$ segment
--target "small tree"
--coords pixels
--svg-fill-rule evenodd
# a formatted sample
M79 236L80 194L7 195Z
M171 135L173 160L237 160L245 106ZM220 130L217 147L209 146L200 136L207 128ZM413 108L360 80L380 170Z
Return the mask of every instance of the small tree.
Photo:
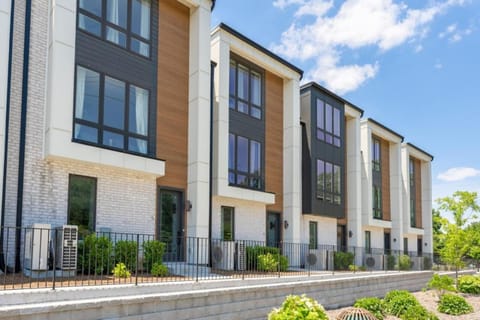
M470 245L471 241L468 233L464 230L454 224L449 224L447 227L447 233L446 231L444 246L440 253L443 261L447 262L446 263L455 267L455 280L456 287L458 282L458 270L464 266L464 259L467 255L470 249Z

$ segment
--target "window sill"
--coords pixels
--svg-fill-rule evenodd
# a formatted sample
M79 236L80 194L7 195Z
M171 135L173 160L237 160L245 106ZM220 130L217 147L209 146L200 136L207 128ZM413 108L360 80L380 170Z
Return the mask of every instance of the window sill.
M266 205L275 204L275 195L274 193L256 190L240 187L228 185L228 182L222 183L219 181L215 181L216 187L214 191L214 195L236 199L261 203Z

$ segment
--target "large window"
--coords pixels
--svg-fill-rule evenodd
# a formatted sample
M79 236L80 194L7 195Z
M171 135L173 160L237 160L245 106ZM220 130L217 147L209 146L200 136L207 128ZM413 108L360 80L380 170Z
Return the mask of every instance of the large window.
M414 161L411 157L409 160L409 171L410 193L410 226L412 227L416 227L416 195L415 174L415 165Z
M145 57L150 57L151 39L150 29L151 29L151 0L78 0L78 28L93 35Z
M309 224L309 249L317 249L318 247L318 237L317 239L318 234L317 231L318 227L317 222L310 221Z
M381 187L374 185L373 186L372 190L373 196L373 218L378 219L382 219L382 200Z
M248 115L257 119L262 119L263 105L262 91L263 83L263 78L262 73L258 70L256 70L246 64L240 63L232 59L230 62L230 68L229 93L230 91L229 108Z
M408 243L409 242L407 237L405 237L404 239L403 237L404 247L404 254L407 255L408 255L409 252Z
M316 103L317 105L317 139L324 141L329 144L332 144L340 148L341 142L341 130L340 126L341 120L341 114L339 109L334 107L320 99L317 99Z
M221 207L221 234L222 240L227 241L233 241L235 240L234 231L234 208L232 207Z
M96 178L74 175L70 175L69 178L68 201L68 224L78 226L80 235L84 235L95 230L96 200L96 185L97 181Z
M372 161L373 171L377 171L378 172L380 171L381 163L381 151L380 145L381 147L380 141L379 139L373 138L372 141L373 146L372 149Z
M148 154L149 91L124 81L116 79L81 66L77 66L76 75L76 94L74 128L74 139L80 141L140 154Z
M365 231L365 252L367 253L371 253L371 232L369 231Z
M339 166L323 160L317 159L317 199L336 204L340 205L342 201L341 184L341 167Z
M229 184L255 189L263 190L262 161L262 145L260 142L230 133L229 136Z

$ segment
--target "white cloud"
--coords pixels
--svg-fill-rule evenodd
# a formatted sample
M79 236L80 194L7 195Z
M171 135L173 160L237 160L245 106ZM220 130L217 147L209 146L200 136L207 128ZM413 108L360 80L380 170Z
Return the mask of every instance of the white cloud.
M434 68L438 70L439 70L443 68L443 64L440 62L438 61L434 64Z
M444 31L439 33L438 35L439 39L448 38L448 41L453 43L462 40L464 36L469 36L472 32L472 28L467 28L463 30L459 29L456 23L448 26L447 27Z
M341 58L345 52L363 48L378 48L382 53L409 42L417 42L426 37L429 25L437 16L453 6L465 4L466 0L445 0L441 2L435 2L430 6L418 9L411 8L399 0L346 0L334 11L334 0L275 0L273 4L277 7L282 9L288 6L298 6L295 15L296 19L282 35L280 43L271 47L274 51L289 58L304 61L310 60L314 61L314 67L306 73L306 78L322 82L331 89L341 94L356 89L366 81L376 75L379 69L379 63L373 61L364 65L352 64L342 65ZM420 44L416 43L415 52L420 52L423 48ZM312 16L316 19L301 19L305 16Z
M456 181L460 181L468 178L480 176L480 170L474 169L476 168L462 167L455 167L449 169L442 173L438 174L437 179L449 182Z

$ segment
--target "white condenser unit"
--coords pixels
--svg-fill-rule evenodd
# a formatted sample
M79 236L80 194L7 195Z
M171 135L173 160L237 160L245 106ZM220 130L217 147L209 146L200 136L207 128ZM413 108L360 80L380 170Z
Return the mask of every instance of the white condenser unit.
M44 271L48 270L49 242L50 241L51 225L49 224L41 224L37 223L32 225L26 229L25 242L25 258L24 267L29 270L40 271Z
M56 229L56 268L63 270L76 270L77 266L77 259L78 237L78 226L72 225L65 225Z
M236 245L236 270L237 270L241 271L246 270L246 248L245 243L237 242Z

